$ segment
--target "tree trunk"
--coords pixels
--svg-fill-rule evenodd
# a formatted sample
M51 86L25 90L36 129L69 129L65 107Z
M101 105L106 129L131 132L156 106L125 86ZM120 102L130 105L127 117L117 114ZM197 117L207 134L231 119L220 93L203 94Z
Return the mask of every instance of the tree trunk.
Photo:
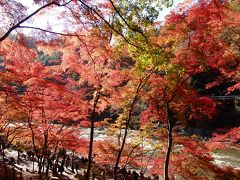
M42 176L44 173L45 166L46 156L46 152L44 152L44 153L43 157L44 155L42 162Z
M53 166L53 170L51 171L53 171L53 175L57 175L57 171L59 160L59 154L58 152L57 157Z
M114 180L117 180L117 174L118 166L120 161L121 155L125 145L127 135L129 123L130 122L129 119L126 123L124 134L124 135L121 147L118 153L117 158L114 169Z
M2 158L4 161L5 155L4 148L3 147L1 151L2 153Z
M35 173L35 169L34 168L35 164L34 163L34 159L32 159L33 164L33 168L32 169L33 173ZM34 156L33 155L33 157L34 157Z
M42 160L40 159L38 163L39 170L38 168L38 170L39 178L42 179Z
M92 163L92 153L93 149L94 133L94 122L95 121L91 120L91 124L90 139L89 149L88 160L88 166L86 176L86 180L89 180L90 178L91 169Z
M96 114L95 112L96 106L100 97L101 96L97 93L99 92L96 92L96 97L95 95L94 101L93 108L91 116L91 122L90 137L88 158L88 165L85 179L88 180L90 179L90 176L92 164L92 154L93 150L94 134L94 128L95 114Z
M126 139L128 131L130 121L131 121L133 109L134 109L134 106L137 100L137 98L142 86L142 82L141 80L137 88L136 93L132 102L128 115L128 119L126 120L126 124L124 132L124 136L122 142L121 147L118 153L117 158L114 169L114 180L117 180L117 174L118 166L120 162L120 160L122 153L123 150L126 142ZM121 132L121 129L120 130Z
M20 162L20 150L18 148L17 153L17 164L21 163Z
M165 157L164 168L164 180L169 180L169 176L168 174L169 168L169 164L172 147L173 141L172 133L173 123L173 119L171 113L170 106L169 108L169 103L167 103L166 108L167 113L168 127L168 142L167 149Z
M46 177L48 177L50 165L51 161L50 156L47 157L47 161L46 174L45 172Z
M169 180L168 172L169 164L170 156L172 148L173 139L172 138L172 127L169 127L168 132L168 143L167 150L165 158L164 171L164 180Z
M71 169L72 173L76 173L74 171L74 151L72 151L72 156L71 165Z

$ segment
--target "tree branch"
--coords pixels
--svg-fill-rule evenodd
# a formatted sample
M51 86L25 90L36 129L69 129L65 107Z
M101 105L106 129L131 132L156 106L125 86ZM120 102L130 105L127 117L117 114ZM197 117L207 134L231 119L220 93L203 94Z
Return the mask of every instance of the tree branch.
M73 34L69 33L71 34L65 33L57 32L44 29L38 27L26 26L20 26L22 25L18 26L18 28L33 29L49 33L63 36L70 36L75 37L84 36L86 35Z
M120 12L114 4L112 0L109 0L113 7L116 12L123 21L127 26L127 27L133 31L140 33L145 39L148 44L148 39L147 38L141 30L131 27L130 25L121 14Z
M53 1L44 5L29 15L17 23L11 27L9 29L4 35L0 37L0 42L6 39L11 32L16 29L19 28L20 25L35 15L40 11L47 7L52 6L50 5L64 6L71 2L72 0L69 1L61 5L62 4L58 4L56 0L54 1Z
M116 33L122 37L128 44L133 46L137 48L141 48L140 47L132 43L120 32L111 26L111 24L103 17L98 13L95 9L88 5L84 2L81 0L79 0L79 2L89 9L96 14L99 18L103 20L106 25Z

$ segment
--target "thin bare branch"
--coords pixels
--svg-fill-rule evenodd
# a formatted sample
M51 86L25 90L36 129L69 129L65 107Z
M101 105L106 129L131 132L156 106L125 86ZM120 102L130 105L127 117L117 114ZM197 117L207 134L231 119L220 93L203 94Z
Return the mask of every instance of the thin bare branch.
M47 7L52 6L50 5L64 6L70 3L72 0L69 1L63 4L58 4L56 0L54 1L53 1L44 5L43 6L39 8L35 11L29 15L27 16L23 19L11 27L9 29L1 38L0 36L0 42L7 38L10 33L14 30L18 28L19 28L20 25L25 22L29 19L35 15L39 12Z
M99 18L103 20L106 25L116 33L122 37L128 44L133 46L137 48L141 48L140 47L132 43L120 32L111 26L111 25L105 18L101 16L99 12L98 12L93 8L81 0L78 1L81 3L86 7L96 14Z
M44 29L38 27L28 26L19 26L18 28L32 29L41 31L53 34L64 36L70 36L74 37L85 36L85 35L74 34L68 33L64 33L52 31Z

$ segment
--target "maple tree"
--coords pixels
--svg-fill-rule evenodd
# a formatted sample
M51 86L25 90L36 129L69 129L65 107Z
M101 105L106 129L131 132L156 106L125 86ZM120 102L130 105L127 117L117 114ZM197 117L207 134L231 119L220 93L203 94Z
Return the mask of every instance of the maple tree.
M62 48L57 45L49 47L50 46L40 42L39 47L45 48L48 47L48 52L54 51L57 48L63 52L61 65L60 66L61 72L64 72L68 78L64 80L66 82L65 86L76 89L78 87L82 86L79 92L85 92L80 96L87 102L88 110L89 114L85 117L90 120L90 125L91 129L90 134L90 143L88 157L89 162L88 165L88 170L86 176L88 178L91 168L92 151L93 145L93 140L95 123L97 116L107 108L112 95L116 95L113 91L115 87L122 83L125 80L119 75L119 82L110 82L112 81L111 77L119 70L114 70L114 66L115 66L111 60L112 56L111 50L109 48L108 41L100 40L98 36L95 36L95 40L96 44L89 45L88 41L93 40L86 37L83 42L81 38L80 42L78 38L66 39L64 48ZM92 38L94 37L93 32L88 35ZM77 52L76 49L82 49L82 52ZM70 77L75 74L78 78ZM82 105L85 105L80 102Z
M16 144L17 141L24 135L27 130L28 129L20 124L22 120L22 119L26 117L26 115L21 109L16 101L11 98L13 97L7 97L6 95L2 95L1 98L1 110L0 129L1 143L0 141L1 146L0 151L3 157L3 159L5 155L4 150L10 146L12 144Z
M238 62L238 56L235 54L238 48L236 44L232 44L231 46L219 38L219 35L225 31L229 19L231 19L231 23L237 26L238 20L236 19L232 19L225 12L238 13L228 9L228 5L223 4L219 1L212 1L208 2L202 1L201 2L190 7L178 14L173 13L168 16L166 24L167 29L165 32L173 37L170 38L177 38L172 40L167 38L162 40L172 45L171 46L175 49L176 58L173 59L173 62L181 65L190 76L197 74L208 69L217 69L221 77L217 77L213 82L206 84L205 88L210 88L219 84L224 79L233 82L233 88L229 86L228 91L237 87L237 83L236 79L238 68L237 66L231 66L231 73L229 70L229 61L233 64ZM201 100L209 105L205 108L205 113L209 113L207 119L211 118L211 109L213 113L215 105L212 104L210 99L205 98ZM225 54L233 49L235 49L232 54L231 58ZM200 111L204 112L204 106L202 103ZM198 108L194 107L196 113ZM189 118L193 119L190 114ZM211 104L214 105L210 109ZM199 118L199 115L194 118ZM198 16L200 12L201 16Z
M166 126L168 135L167 137L168 141L166 153L165 165L164 167L165 173L164 177L168 180L168 165L170 158L170 154L172 150L173 140L173 129L176 124L182 121L182 125L183 124L192 119L197 119L201 120L201 115L203 120L206 119L211 119L215 112L215 105L213 101L209 98L205 97L198 97L198 94L192 90L187 88L186 79L187 78L179 76L179 80L176 81L176 72L173 74L174 80L169 81L171 77L168 73L168 77L155 77L150 80L150 86L151 90L149 92L148 107L142 115L142 120L143 124L149 121L154 121Z
M13 42L9 41L1 48L2 52L9 52L8 48L15 49L14 53L19 55L20 58L15 59L14 54L8 53L4 61L8 76L13 76L15 87L23 87L19 94L16 90L15 95L19 95L18 102L19 106L26 115L25 122L28 126L34 152L38 156L39 175L43 174L41 171L44 163L46 154L51 147L50 142L53 137L61 132L62 128L56 125L53 125L53 121L58 121L64 123L67 121L75 121L86 117L87 111L84 107L87 106L83 101L78 98L79 94L71 92L65 87L54 81L52 74L48 74L53 70L51 68L45 67L40 63L34 60L35 55L33 51L27 47ZM74 100L79 99L78 101L73 104ZM66 109L63 113L62 109Z
M212 139L211 137L210 141L206 143L209 149L213 151L214 150L221 149L225 149L232 146L233 147L239 148L239 142L238 144L239 138L239 127L236 127L229 130L223 129L219 129L215 134L214 132Z
M216 71L218 75L209 82L206 83L204 88L208 89L213 87L218 86L222 83L231 82L229 87L225 90L225 94L232 91L237 90L238 84L238 75L239 67L236 65L239 61L238 51L239 53L238 38L235 36L238 36L239 20L239 11L231 9L231 3L223 3L220 1L201 1L200 3L194 4L191 8L184 10L184 5L181 6L182 10L178 13L173 13L167 17L166 28L166 39L162 38L166 46L172 46L176 51L177 58L175 58L175 62L181 64L188 72L198 74L205 71Z
M229 60L224 60L226 51L229 51L230 48L228 44L224 44L221 39L218 39L217 33L220 34L222 29L225 29L227 22L230 18L224 15L224 10L230 11L225 4L224 6L222 3L213 1L209 2L202 1L198 3L188 6L188 4L184 5L182 9L178 13L174 12L167 17L167 21L163 28L157 41L161 47L163 47L165 52L170 55L162 57L169 57L163 61L164 65L160 64L161 60L158 61L159 65L158 71L163 72L163 78L161 74L153 80L151 84L150 99L151 103L145 112L143 122L155 115L154 120L165 122L167 122L168 134L168 142L164 170L164 178L169 180L168 173L168 164L173 143L172 133L174 125L181 119L185 121L193 119L210 119L214 116L216 105L213 100L207 97L202 97L193 89L189 86L188 79L194 75L199 73L209 68L217 68L220 72L222 77L234 83L234 88L236 89L238 83L235 78L239 70L237 66L232 66L231 72L227 76L227 72L230 67L225 63L230 60L233 63L237 63L239 58L234 52ZM217 80L211 83L213 86L218 84L219 77ZM233 19L230 23L237 23L239 20ZM210 83L204 88L210 88ZM236 44L234 44L234 48L238 48ZM200 12L203 12L200 17L199 14ZM155 84L156 91L153 89ZM224 22L224 17L227 19ZM231 87L227 90L232 90Z

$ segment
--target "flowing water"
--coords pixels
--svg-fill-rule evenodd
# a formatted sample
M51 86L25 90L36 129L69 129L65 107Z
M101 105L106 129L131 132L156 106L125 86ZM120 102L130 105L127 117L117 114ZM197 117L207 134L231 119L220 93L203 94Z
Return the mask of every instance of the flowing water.
M219 150L213 153L214 163L219 166L222 167L230 166L231 167L235 169L236 169L240 170L240 149L234 148L228 148L230 149L220 150ZM105 130L102 130L96 129L94 135L95 140L102 140L107 138L108 136ZM85 129L86 132L84 133L83 137L86 138L90 138L88 137L90 129ZM134 130L130 130L129 133L130 134L134 133ZM129 138L128 140L130 140ZM148 148L150 148L149 146Z
M214 163L222 167L229 166L234 168L240 170L240 150L235 148L230 148L232 149L220 150L218 151L213 154L214 159Z

